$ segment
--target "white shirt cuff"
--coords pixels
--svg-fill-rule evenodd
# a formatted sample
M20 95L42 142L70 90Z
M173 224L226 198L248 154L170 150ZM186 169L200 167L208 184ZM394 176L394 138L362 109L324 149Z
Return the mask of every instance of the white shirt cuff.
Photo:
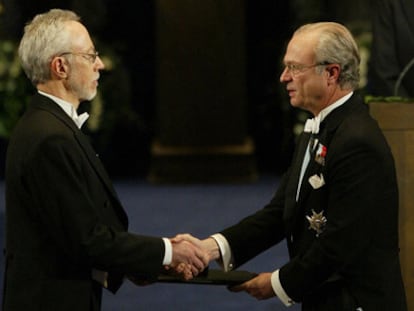
M218 233L211 236L217 243L218 244L221 256L221 261L218 261L219 265L223 268L225 272L231 271L233 269L232 254L230 246L227 240L223 235Z
M171 241L167 238L162 238L164 242L165 248L165 252L163 261L163 265L170 265L172 261L172 246Z
M271 281L272 287L274 291L277 296L282 302L285 306L291 306L296 303L287 295L282 286L280 282L279 275L279 270L277 270L273 272L271 276Z

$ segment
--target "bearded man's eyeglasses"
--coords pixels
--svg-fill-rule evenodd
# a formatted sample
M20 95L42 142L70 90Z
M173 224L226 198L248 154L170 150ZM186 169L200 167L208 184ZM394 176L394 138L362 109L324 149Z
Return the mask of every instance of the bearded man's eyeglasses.
M99 55L99 53L100 52L96 51L92 53L73 52L64 52L60 54L59 55L59 56L70 55L80 56L83 57L92 63L92 64L95 63L96 60Z

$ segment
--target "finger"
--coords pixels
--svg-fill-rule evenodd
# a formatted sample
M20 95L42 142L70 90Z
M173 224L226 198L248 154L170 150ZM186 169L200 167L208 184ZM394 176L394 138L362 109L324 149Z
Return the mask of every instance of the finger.
M202 271L204 270L207 265L198 257L194 257L191 263L192 267L197 270L197 274Z
M200 261L202 265L203 266L197 266L202 270L207 266L209 265L210 257L209 259L209 254L205 251L204 250L199 248L195 248L195 254Z
M181 236L183 235L177 235L174 237L170 238L170 241L173 243L178 243L186 240Z
M175 268L175 271L180 274L181 273L183 273L184 272L186 268L185 269L185 264L183 263L178 264Z
M182 234L177 234L173 239L179 242L180 241L187 240L189 239L191 235L187 233L180 233Z
M183 274L184 279L187 281L191 280L192 278L193 280L193 276L191 272L187 272Z
M184 266L185 268L182 274L185 280L189 280L193 278L194 276L194 274L192 270L192 266L188 264L185 264Z
M176 236L181 240L183 240L191 243L196 245L200 243L201 242L200 239L199 239L188 233L184 233L186 234L181 234Z

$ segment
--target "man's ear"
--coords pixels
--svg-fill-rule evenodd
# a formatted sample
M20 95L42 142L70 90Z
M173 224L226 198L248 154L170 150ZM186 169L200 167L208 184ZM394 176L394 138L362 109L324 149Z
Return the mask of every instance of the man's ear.
M55 76L60 79L67 79L68 75L69 67L66 61L63 57L55 57L52 61L50 66L52 75Z
M341 72L341 67L340 69L339 65L335 64L332 64L327 67L327 71L329 72L329 76L331 76L338 77L340 72Z
M337 64L330 64L326 66L326 71L328 74L328 79L336 81L340 78L339 77L341 70L340 66Z

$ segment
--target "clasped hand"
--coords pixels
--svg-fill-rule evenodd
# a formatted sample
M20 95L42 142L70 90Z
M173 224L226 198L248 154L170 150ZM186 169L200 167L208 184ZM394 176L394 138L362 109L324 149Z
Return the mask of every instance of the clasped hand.
M173 259L171 265L167 269L173 268L176 273L181 274L184 279L189 280L196 276L206 268L210 261L217 259L220 257L218 246L214 239L210 238L203 240L194 237L190 234L179 234L170 239L173 247Z
M170 265L166 267L167 270L172 269L186 280L189 280L196 276L204 270L208 265L210 261L210 257L205 249L199 244L194 240L192 241L188 239L180 238L180 235L170 239L172 244L173 252L172 261Z

